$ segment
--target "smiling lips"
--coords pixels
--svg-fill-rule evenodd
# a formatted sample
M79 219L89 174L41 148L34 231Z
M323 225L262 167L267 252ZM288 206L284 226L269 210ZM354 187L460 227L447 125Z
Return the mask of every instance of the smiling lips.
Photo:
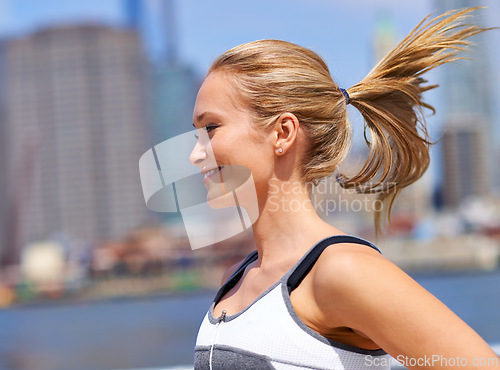
M214 168L210 170L203 174L203 182L204 182L208 179L212 177L217 173L221 171L224 167L225 166L221 166Z

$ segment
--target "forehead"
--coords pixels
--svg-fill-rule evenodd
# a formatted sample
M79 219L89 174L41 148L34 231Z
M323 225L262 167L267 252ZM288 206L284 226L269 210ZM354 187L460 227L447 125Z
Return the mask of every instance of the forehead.
M208 113L221 114L229 114L238 112L240 113L244 112L243 105L240 98L238 97L236 82L230 77L223 73L217 72L209 74L203 83L199 91L197 96L193 114L193 120L196 122L202 116Z

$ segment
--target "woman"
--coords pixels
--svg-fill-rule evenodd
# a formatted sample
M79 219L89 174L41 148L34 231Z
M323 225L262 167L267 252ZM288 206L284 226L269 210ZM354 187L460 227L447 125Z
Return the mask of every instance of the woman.
M399 191L422 176L429 164L429 142L421 114L424 108L433 108L422 101L422 93L434 87L421 78L422 73L457 58L456 53L469 43L465 39L485 30L477 26L464 24L463 20L473 9L448 13L416 28L358 84L346 90L340 89L332 79L325 63L312 51L290 43L276 40L262 40L238 46L221 55L213 64L199 92L194 109L194 127L209 134L211 151L196 145L190 159L205 175L205 184L209 192L223 181L226 169L232 166L246 167L251 171L257 195L259 215L252 227L257 251L225 273L222 286L201 326L195 351L195 368L200 369L237 369L292 368L345 369L390 368L390 354L410 368L446 368L457 364L471 368L499 368L498 357L476 333L439 301L393 264L384 258L372 243L350 236L324 222L316 213L309 197L312 186L335 171L347 154L352 133L345 109L349 104L357 108L364 117L369 133L370 154L361 171L352 177L337 176L341 185L366 193L375 193L390 206ZM208 165L212 155L217 159L217 167ZM376 216L378 229L380 209ZM285 206L300 203L300 207Z

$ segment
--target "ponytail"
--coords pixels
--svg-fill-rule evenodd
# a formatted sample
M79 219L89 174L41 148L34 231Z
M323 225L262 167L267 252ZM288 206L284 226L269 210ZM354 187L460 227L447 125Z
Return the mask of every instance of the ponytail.
M367 159L360 171L352 177L338 176L338 181L343 188L351 188L362 194L376 193L384 205L383 209L378 209L375 213L375 225L378 233L380 229L381 214L385 213L389 222L391 208L396 197L402 189L418 180L428 168L430 139L425 125L424 108L435 112L434 108L422 100L422 93L439 85L428 85L422 75L440 65L464 58L457 55L472 43L466 39L485 30L479 26L463 23L477 7L448 12L429 21L429 15L418 25L384 58L376 65L362 81L347 90L350 102L363 116L365 123L364 136L370 151Z
M299 164L302 181L307 184L318 184L320 180L336 171L349 151L352 131L346 112L346 104L351 104L360 111L365 121L365 138L370 150L366 163L358 173L352 177L338 176L339 184L345 188L352 188L361 193L376 193L386 204L388 220L393 201L401 189L413 183L423 175L429 164L429 149L430 141L423 114L424 108L434 111L433 107L422 101L422 93L438 85L427 85L422 75L436 66L462 58L456 54L471 44L466 39L486 29L463 22L475 8L448 12L431 20L427 17L359 83L345 91L333 80L325 62L313 51L289 42L278 40L259 40L237 46L220 55L209 68L209 73L223 73L230 76L236 87L235 102L250 110L256 124L266 129L274 127L275 120L283 113L291 112L298 118L308 140L308 146ZM383 209L375 211L376 230L380 230L380 220Z

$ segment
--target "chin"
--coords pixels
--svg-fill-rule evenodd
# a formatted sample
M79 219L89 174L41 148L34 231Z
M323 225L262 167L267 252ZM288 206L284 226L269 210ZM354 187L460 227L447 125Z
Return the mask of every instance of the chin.
M225 181L217 182L211 179L206 183L207 189L207 204L214 209L219 209L238 206L245 209L253 223L258 217L259 212L257 195L255 185L251 171L247 168L242 166L227 166L223 169L221 178Z
M229 207L236 206L235 195L233 191L226 192L223 182L218 184L210 184L208 188L207 198L207 202L209 206L215 209L219 209Z

